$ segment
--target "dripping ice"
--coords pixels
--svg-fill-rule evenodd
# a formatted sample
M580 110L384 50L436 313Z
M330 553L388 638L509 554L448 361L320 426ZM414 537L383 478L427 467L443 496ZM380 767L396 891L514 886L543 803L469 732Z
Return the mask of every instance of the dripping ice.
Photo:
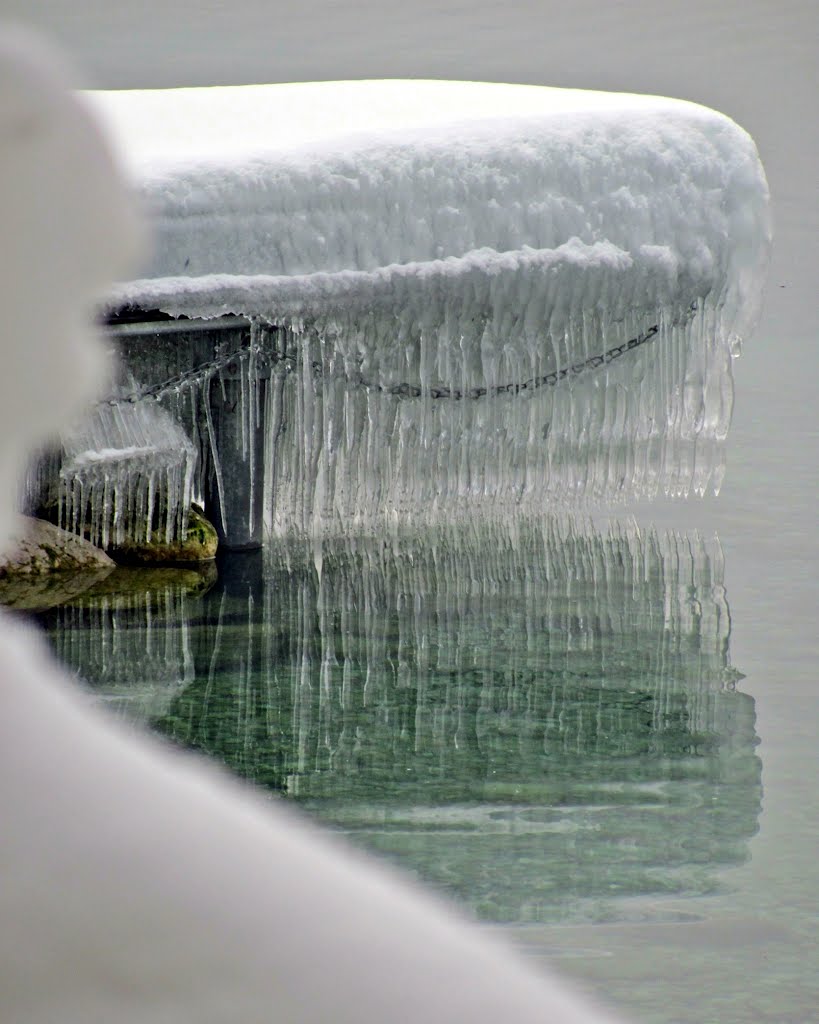
M100 404L76 429L65 433L62 440L63 451L59 479L58 509L60 525L91 540L104 548L123 545L126 540L149 542L153 539L169 543L176 537L184 537L187 527L187 513L191 503L196 452L182 428L163 410L146 402L134 403L113 401Z
M120 136L153 223L157 247L142 279L120 285L110 303L209 320L232 312L253 322L253 337L241 363L242 431L265 430L264 465L249 467L253 487L264 487L267 524L282 533L387 516L446 518L468 509L544 508L557 503L719 490L733 398L732 352L757 319L770 242L767 185L752 139L728 118L694 104L657 98L474 83L356 82L105 94L92 97ZM171 392L165 405L186 428L202 454L200 472L222 472L214 433ZM211 370L186 392L190 407L216 381ZM259 386L255 366L261 354L271 378Z
M188 510L194 495L193 486L197 453L182 427L155 403L112 400L98 404L80 423L62 433L59 449L46 452L34 464L24 485L23 506L36 511L55 510L58 524L104 548L121 546L126 542L169 542L186 534Z

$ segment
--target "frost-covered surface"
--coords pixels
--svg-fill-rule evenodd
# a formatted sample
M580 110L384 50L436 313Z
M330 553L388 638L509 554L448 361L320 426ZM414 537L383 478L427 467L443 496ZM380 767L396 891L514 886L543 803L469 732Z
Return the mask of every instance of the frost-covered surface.
M361 271L375 290L392 280L459 277L459 259L494 276L498 253L517 254L508 260L554 263L569 259L578 269L604 262L615 274L639 263L656 300L673 299L676 288L727 287L752 316L758 297L740 293L751 283L739 271L757 269L766 237L766 191L752 140L728 118L693 104L661 98L478 83L383 81L98 93L95 100L110 117L140 182L158 234L147 283L125 293L178 296L179 309L194 304L194 282L173 279L228 275L219 298L226 303L231 285L237 288L234 311L313 315L348 301L350 290L369 302L367 282L346 272ZM222 306L208 297L216 282L198 281L203 312ZM286 279L325 273L340 278L291 282Z
M167 543L185 535L196 464L196 451L184 431L163 409L152 403L101 404L79 424L62 434L62 456L59 474L58 501L60 525L104 548L121 545L127 540L133 542L150 541L155 537Z
M93 98L119 135L155 227L155 252L144 278L117 287L111 301L196 316L242 313L286 329L291 353L301 355L302 382L283 391L268 434L276 450L271 517L303 526L317 516L362 515L375 509L417 508L462 498L517 504L561 495L703 491L722 477L718 447L728 428L732 403L731 352L757 318L770 242L767 186L752 139L727 117L694 104L662 98L477 83L380 81L96 94ZM621 360L618 347L639 338L650 342Z

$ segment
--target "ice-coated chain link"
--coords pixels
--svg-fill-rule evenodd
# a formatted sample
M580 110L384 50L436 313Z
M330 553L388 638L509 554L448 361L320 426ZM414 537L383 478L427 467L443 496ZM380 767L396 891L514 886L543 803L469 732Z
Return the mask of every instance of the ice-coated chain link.
M596 369L609 364L627 353L651 341L659 332L659 325L654 325L644 333L600 354L558 370L520 382L516 382L488 387L476 387L465 389L436 386L426 389L405 383L398 385L376 385L360 382L364 386L398 397L420 397L426 394L433 399L478 399L488 395L517 394L526 391L532 391L547 386L556 386L568 378L575 377L589 370Z
M552 387L582 374L608 365L630 352L652 341L659 332L659 325L655 324L639 335L601 353L566 367L523 381L485 387L480 386L467 389L443 386L424 387L407 383L392 385L379 384L360 378L352 378L342 375L332 376L353 385L402 399L428 396L432 399L463 400L534 391L543 387ZM244 346L179 374L160 383L139 388L127 394L109 398L104 404L114 405L149 400L159 401L166 396L203 383L209 378L233 368L253 355L265 365L277 366L287 372L294 372L298 366L298 356L280 352L254 339L250 346ZM311 367L315 378L328 377L321 362L312 360Z
M98 404L116 405L149 400L159 401L168 394L181 391L191 387L201 385L208 379L221 372L231 370L236 364L249 359L250 355L275 361L275 354L265 351L257 342L250 346L244 346L206 362L199 363L194 367L154 385L142 386L126 394L110 397Z

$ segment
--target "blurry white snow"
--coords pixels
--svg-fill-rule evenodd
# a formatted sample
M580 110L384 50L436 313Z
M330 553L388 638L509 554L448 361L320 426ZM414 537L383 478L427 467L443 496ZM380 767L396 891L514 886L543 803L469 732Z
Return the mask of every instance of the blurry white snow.
M255 154L292 152L345 140L337 149L355 149L349 138L357 136L365 147L369 138L391 136L404 142L425 141L433 128L444 126L461 134L465 124L559 115L686 110L708 117L706 109L687 102L647 96L495 83L416 80L371 80L222 87L96 92L89 93L136 168L167 160L193 159L241 162Z

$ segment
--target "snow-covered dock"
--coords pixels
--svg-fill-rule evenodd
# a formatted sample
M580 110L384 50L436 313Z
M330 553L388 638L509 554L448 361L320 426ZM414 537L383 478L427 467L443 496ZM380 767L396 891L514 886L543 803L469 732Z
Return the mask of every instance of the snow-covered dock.
M358 520L386 512L441 515L467 505L536 505L564 497L703 492L721 480L720 445L728 429L732 403L731 359L758 316L770 242L767 184L754 144L746 133L722 114L680 100L523 86L429 81L362 81L90 94L120 142L154 229L154 247L140 279L123 283L111 295L111 308L157 309L174 317L212 318L235 314L256 325L239 394L245 432L261 431L265 447L260 466L246 437L241 447L264 498L264 514L273 528L308 530L320 522ZM190 384L166 388L162 401L182 419L190 416ZM206 397L222 370L216 345L199 391ZM222 473L218 446L208 450L212 477ZM257 354L264 359L270 381L253 374Z

